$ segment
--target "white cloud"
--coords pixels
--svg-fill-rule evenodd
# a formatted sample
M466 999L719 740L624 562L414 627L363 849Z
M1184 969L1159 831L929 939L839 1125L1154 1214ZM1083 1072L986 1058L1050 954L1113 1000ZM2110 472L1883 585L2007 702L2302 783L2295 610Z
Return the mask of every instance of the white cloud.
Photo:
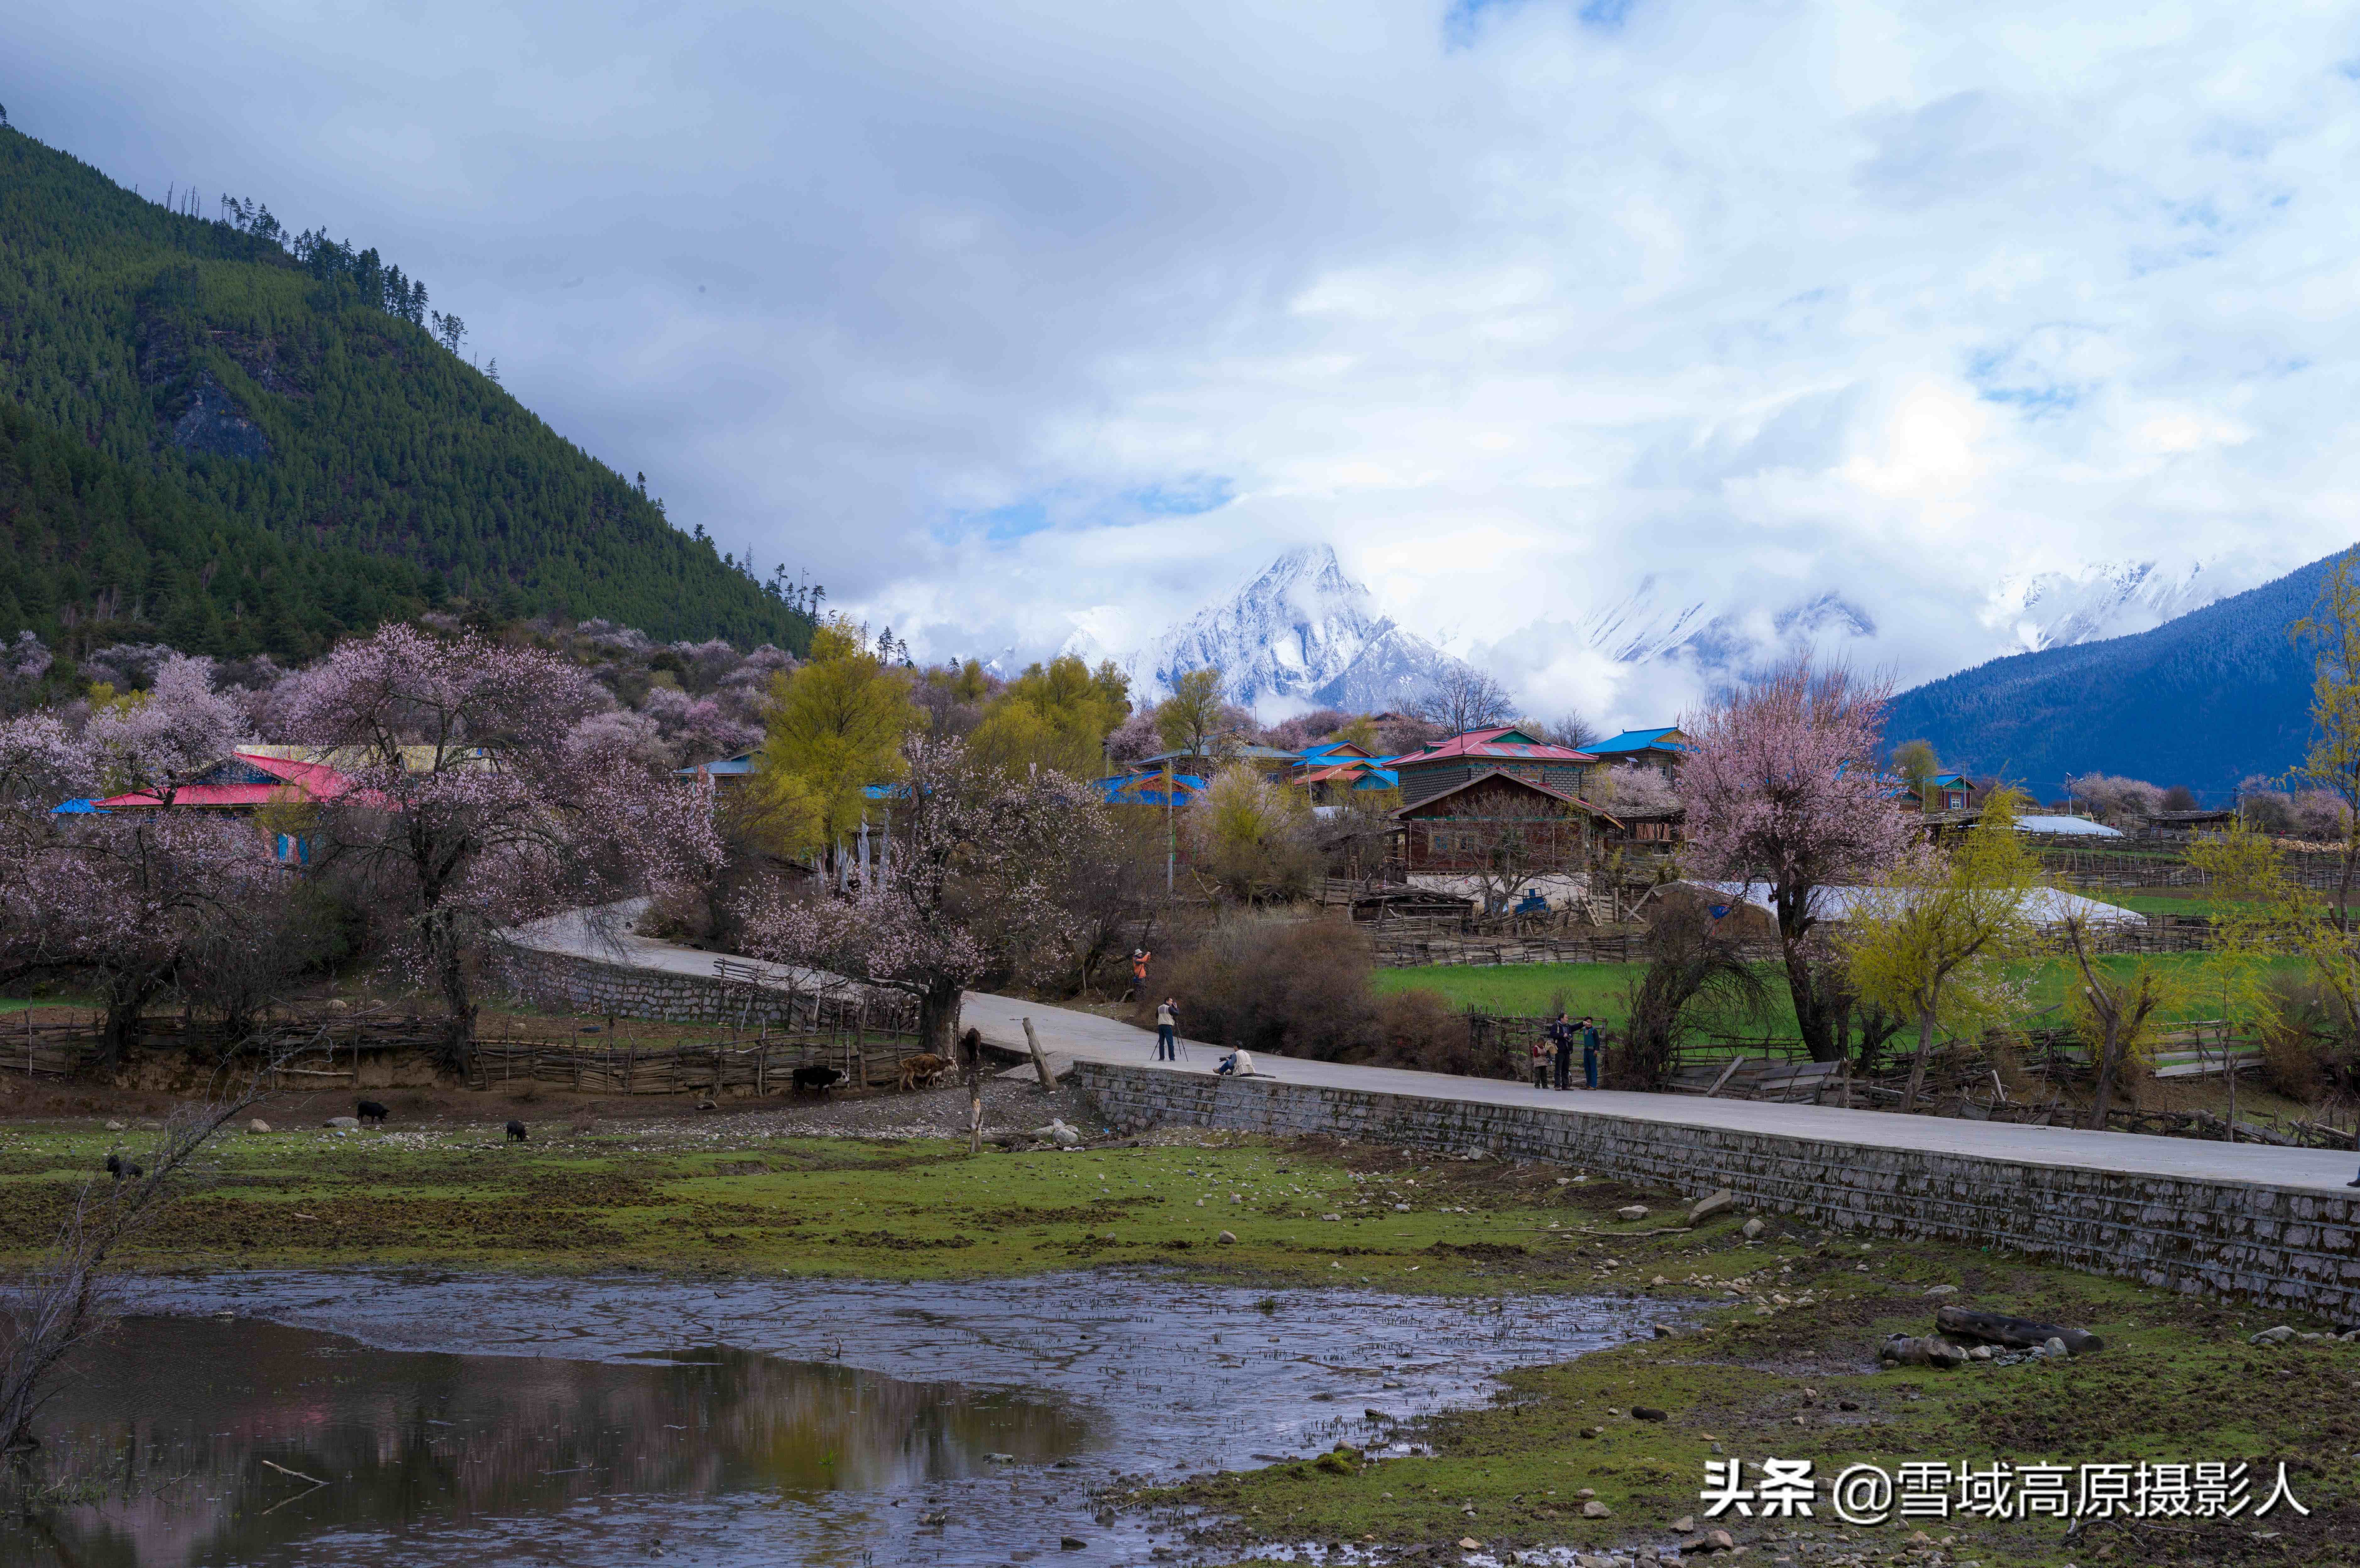
M1877 632L1849 646L1911 680L2002 652L2018 634L1991 601L2003 580L2129 558L2220 562L2232 588L2351 541L2355 227L2346 173L2360 136L2360 7L1634 2L1609 27L1564 4L1347 3L1126 8L1041 0L763 11L693 3L650 11L423 1L399 15L236 0L199 11L151 4L23 8L0 21L17 124L129 180L235 190L386 250L469 320L511 389L732 547L814 572L844 603L939 653L1152 633L1293 541L1329 539L1399 620L1489 653L1543 712L1575 703L1631 719L1677 705L1686 676L1615 665L1583 638L1654 580L1651 615L1694 604L1758 628L1826 593L1867 611Z

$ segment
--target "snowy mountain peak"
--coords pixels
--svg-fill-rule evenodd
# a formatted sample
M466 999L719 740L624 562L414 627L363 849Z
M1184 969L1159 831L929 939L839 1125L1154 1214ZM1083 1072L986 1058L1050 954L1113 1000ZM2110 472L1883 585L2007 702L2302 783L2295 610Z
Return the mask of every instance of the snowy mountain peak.
M2148 630L2222 597L2227 587L2205 576L2202 561L2171 569L2153 561L2082 563L2065 570L2022 575L2004 580L1993 596L1984 620L2004 629L2017 647L2027 651L2077 645Z
M1423 692L1454 659L1377 612L1367 588L1346 573L1331 546L1313 543L1288 549L1228 599L1201 610L1158 638L1142 660L1156 691L1169 692L1184 674L1218 666L1229 701L1272 713L1326 706L1364 709L1397 706Z

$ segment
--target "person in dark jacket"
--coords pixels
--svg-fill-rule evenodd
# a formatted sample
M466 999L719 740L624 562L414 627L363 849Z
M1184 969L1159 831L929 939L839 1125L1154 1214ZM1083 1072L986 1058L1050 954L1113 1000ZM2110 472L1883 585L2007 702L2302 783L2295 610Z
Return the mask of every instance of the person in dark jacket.
M1572 1059L1578 1033L1568 1020L1568 1015L1562 1008L1545 1031L1554 1049L1554 1088L1558 1091L1568 1091Z
M1581 1021L1581 1038L1583 1059L1587 1088L1595 1091L1599 1086L1600 1062L1601 1046L1601 1032L1590 1017L1586 1016Z

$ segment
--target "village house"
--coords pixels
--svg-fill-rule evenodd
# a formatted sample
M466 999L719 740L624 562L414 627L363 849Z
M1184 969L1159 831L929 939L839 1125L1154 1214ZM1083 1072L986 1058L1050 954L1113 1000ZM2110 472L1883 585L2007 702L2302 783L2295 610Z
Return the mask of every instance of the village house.
M1394 759L1392 768L1398 776L1405 807L1412 805L1492 771L1538 785L1566 800L1583 796L1589 771L1599 760L1590 754L1544 742L1509 725L1469 731Z
M1559 907L1589 898L1590 865L1602 835L1620 825L1579 797L1498 767L1488 767L1468 779L1426 793L1392 813L1403 831L1402 865L1411 885L1489 904L1501 903L1529 887L1546 904Z
M745 783L758 768L755 751L747 750L727 757L676 768L673 775L685 782L693 782L710 795L724 788L735 788Z
M1676 726L1629 730L1585 746L1585 750L1605 765L1624 768L1649 768L1660 773L1667 782L1674 779L1689 746L1688 737Z
M272 806L306 804L337 799L354 788L347 776L322 761L308 760L306 748L260 746L241 748L170 793L170 811L249 818ZM167 809L168 801L158 790L136 790L86 802L69 802L69 806L103 813L133 813ZM311 845L305 836L273 831L274 855L284 863L309 864Z

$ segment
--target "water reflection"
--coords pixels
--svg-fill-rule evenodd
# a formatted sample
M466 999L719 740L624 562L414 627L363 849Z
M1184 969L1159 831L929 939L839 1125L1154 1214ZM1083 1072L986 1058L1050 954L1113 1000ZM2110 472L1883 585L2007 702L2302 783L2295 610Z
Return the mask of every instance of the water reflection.
M0 1519L0 1567L474 1568L514 1563L604 1568L691 1563L701 1568L1000 1568L1041 1559L1071 1568L1146 1564L1155 1546L1183 1546L1170 1519L1101 1517L1090 1490L1123 1474L1163 1477L1391 1439L1393 1420L1480 1399L1500 1368L1562 1358L1639 1334L1669 1307L1637 1300L1401 1298L1344 1288L1268 1291L1120 1274L909 1283L780 1278L686 1283L638 1277L542 1279L426 1271L256 1271L145 1281L148 1315L126 1324L48 1415L48 1473L95 1499L55 1514L49 1537Z
M329 1531L404 1534L563 1511L621 1497L737 1497L741 1506L814 1501L829 1492L906 1493L1006 1465L1050 1465L1089 1442L1088 1419L1059 1398L901 1380L848 1367L789 1362L726 1346L692 1349L634 1364L373 1350L337 1336L247 1320L146 1318L131 1320L47 1413L44 1460L52 1478L114 1493L110 1501L71 1508L53 1524L55 1541L0 1538L27 1560L148 1565L253 1563Z

